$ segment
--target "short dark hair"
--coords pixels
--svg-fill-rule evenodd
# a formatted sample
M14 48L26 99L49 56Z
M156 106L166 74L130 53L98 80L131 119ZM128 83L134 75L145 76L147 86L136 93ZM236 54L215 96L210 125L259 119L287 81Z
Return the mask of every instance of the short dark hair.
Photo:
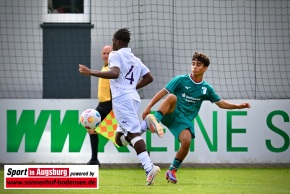
M129 30L127 29L129 28L123 28L118 30L114 33L113 38L115 38L117 40L124 41L122 42L129 43L130 41L130 36L131 34Z
M193 61L197 59L197 60L201 61L204 65L204 66L208 67L210 63L210 59L209 58L206 54L198 52L195 52L192 57L192 59Z

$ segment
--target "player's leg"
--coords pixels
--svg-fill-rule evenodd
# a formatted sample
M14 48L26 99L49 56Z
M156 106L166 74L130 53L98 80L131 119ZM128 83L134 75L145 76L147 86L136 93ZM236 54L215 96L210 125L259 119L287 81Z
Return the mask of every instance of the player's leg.
M177 101L177 97L173 94L168 94L170 95L167 95L165 99L162 102L159 107L157 112L159 112L163 115L167 115L165 114L171 113L173 112L176 106ZM157 120L161 121L162 117L159 118L157 114L156 116Z
M166 178L168 181L169 182L176 183L177 181L176 173L178 169L187 155L189 151L190 145L192 138L192 134L189 129L185 129L180 133L179 138L180 144L181 144L179 149L176 154L175 157L166 173Z
M113 104L114 112L120 128L117 128L117 132L123 131L123 135L116 137L120 140L115 140L123 144L122 141L124 139L131 143L137 154L139 160L143 167L146 172L147 178L146 176L147 185L151 185L153 182L156 176L160 170L160 168L154 165L151 160L147 151L145 143L143 139L140 135L141 130L141 126L139 120L138 113L140 105L140 102L133 100L127 100L116 103Z
M177 99L175 95L171 94L169 94L163 101L159 107L157 112L153 115L154 114L148 114L145 119L147 127L151 132L155 132L157 133L159 137L163 137L164 133L164 126L160 125L162 124L160 123L164 115L168 114L173 112L176 106ZM143 122L142 125L144 125Z
M182 131L179 136L179 140L181 145L180 144L180 149L178 150L176 154L176 158L177 158L182 161L184 160L187 155L189 151L190 145L192 139L192 135L189 129L186 129Z
M160 169L159 167L154 165L150 158L149 154L146 149L146 145L143 139L139 134L140 133L132 133L128 132L127 137L126 137L131 143L136 152L138 159L139 159L142 166L146 173L147 178L146 176L147 185L152 185L156 176L157 176L160 171Z

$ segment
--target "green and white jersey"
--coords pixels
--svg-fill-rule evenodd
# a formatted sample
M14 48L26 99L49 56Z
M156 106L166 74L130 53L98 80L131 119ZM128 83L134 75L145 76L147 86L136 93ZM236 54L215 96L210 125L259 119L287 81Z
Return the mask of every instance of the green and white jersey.
M221 99L216 93L211 85L210 86L207 82L203 81L199 83L195 83L190 76L190 74L185 74L187 75L180 75L175 77L165 86L165 90L169 93L174 94L177 98L176 111L177 109L178 113L183 115L192 121L198 114L199 111L202 103L204 100L208 100L214 103L220 101Z

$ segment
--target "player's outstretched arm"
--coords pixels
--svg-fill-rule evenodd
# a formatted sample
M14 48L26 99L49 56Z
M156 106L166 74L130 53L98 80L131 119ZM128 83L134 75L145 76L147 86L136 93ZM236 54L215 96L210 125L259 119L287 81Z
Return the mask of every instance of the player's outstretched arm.
M119 77L120 69L117 67L113 67L108 71L104 71L92 70L85 66L86 65L79 64L79 71L80 73L85 75L98 77L108 79L117 79Z
M251 107L249 103L245 103L235 104L229 102L225 100L222 100L216 103L216 104L219 108L226 109L240 109L249 108Z

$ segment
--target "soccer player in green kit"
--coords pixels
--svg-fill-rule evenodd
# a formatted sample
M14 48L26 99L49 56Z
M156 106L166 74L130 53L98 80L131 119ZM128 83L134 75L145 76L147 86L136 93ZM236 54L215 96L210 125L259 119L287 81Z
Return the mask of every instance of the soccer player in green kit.
M144 120L142 123L142 129L147 128L157 133L159 137L162 137L164 133L163 129L165 125L170 131L179 141L181 145L175 156L175 157L165 175L167 180L172 183L177 183L176 172L187 155L189 151L191 140L195 138L195 134L192 122L194 118L198 115L202 102L206 100L216 104L219 108L228 109L236 109L251 108L249 103L234 104L220 98L213 88L213 87L203 80L203 76L210 64L210 60L205 53L195 52L192 58L192 64L191 73L174 77L166 86L155 95L143 113L142 117ZM161 99L166 95L167 95L158 108L158 110L154 115L150 114L151 108Z

